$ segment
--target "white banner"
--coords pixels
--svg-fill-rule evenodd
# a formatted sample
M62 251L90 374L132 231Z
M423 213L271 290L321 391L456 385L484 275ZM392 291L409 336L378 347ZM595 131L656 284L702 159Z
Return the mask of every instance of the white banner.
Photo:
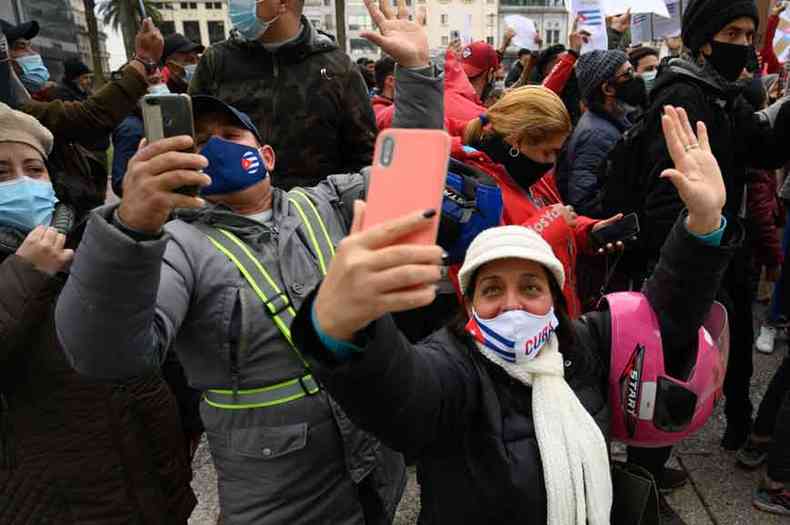
M597 49L608 50L608 41L605 17L601 5L601 0L573 0L572 20L579 18L578 29L590 33L591 37L590 41L581 48L581 54Z
M631 32L632 42L637 43L648 43L661 40L667 37L679 36L681 28L681 21L680 4L679 0L665 0L667 9L671 18L666 18L650 14L637 14L633 16L632 21Z
M663 0L602 0L602 6L605 16L616 15L624 13L630 8L632 14L643 13L653 13L667 18L671 17Z

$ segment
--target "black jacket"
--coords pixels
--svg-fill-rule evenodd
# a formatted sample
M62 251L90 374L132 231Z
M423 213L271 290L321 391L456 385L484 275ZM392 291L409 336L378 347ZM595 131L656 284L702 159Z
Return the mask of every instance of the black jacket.
M768 169L778 168L786 161L790 153L786 140L790 112L787 106L781 112L774 129L756 117L752 106L741 96L739 88L728 86L709 67L703 68L684 60L678 59L672 61L659 77L651 96L651 107L646 113L642 131L645 141L640 149L642 168L635 175L639 180L637 194L628 195L622 209L633 207L640 212L641 237L644 243L643 253L647 263L654 263L658 258L659 251L684 204L670 181L659 178L662 171L673 166L660 125L664 106L671 105L685 108L693 125L700 120L706 124L713 152L721 168L727 191L725 214L730 221L737 220L742 204L747 175L747 166Z
M190 94L212 95L248 114L257 127L264 141L274 148L277 158L272 180L274 185L287 190L296 186L308 187L316 185L330 174L354 173L371 164L377 128L367 89L358 68L330 37L318 31L303 17L304 30L295 42L285 45L274 53L268 52L258 40L231 39L211 46L202 57L190 86Z
M471 337L446 328L416 346L410 345L388 316L379 320L357 336L365 350L346 363L339 365L318 340L311 321L312 297L304 303L292 328L298 347L307 354L320 380L355 422L395 449L419 460L422 509L420 524L468 523L513 524L546 523L547 503L540 455L531 412L531 389L510 379L503 371L480 356ZM688 369L696 342L697 331L709 309L732 250L730 239L720 247L707 246L689 234L679 222L645 291L659 318L663 340L677 343L665 349L665 357L675 370ZM610 346L610 317L607 311L591 313L573 324L577 344L560 349L565 358L566 380L605 433L608 426L607 384Z

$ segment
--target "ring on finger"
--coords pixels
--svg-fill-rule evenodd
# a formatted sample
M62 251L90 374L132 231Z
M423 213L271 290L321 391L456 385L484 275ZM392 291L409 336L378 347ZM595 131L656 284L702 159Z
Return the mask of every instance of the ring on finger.
M697 149L701 146L697 143L693 143L684 146L685 151L687 152L693 149Z

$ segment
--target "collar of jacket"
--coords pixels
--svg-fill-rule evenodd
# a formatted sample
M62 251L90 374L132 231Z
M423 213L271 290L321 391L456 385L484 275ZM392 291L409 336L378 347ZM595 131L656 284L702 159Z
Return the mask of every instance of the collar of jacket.
M338 49L338 45L332 36L314 28L311 22L305 16L301 16L301 21L303 29L298 39L291 43L283 46L277 50L275 54L279 57L287 59L302 60L310 55L332 51ZM252 40L240 37L232 41L237 45L243 49L256 53L262 53L273 54L266 50L262 43L256 39Z
M673 76L681 76L690 79L712 93L714 97L718 98L727 104L731 104L740 93L741 89L736 83L730 82L725 79L707 62L697 63L687 56L671 60L668 65L668 72L672 75L666 75L664 80L659 75L659 81L654 89L654 94L662 88L670 83ZM656 95L651 94L651 97Z

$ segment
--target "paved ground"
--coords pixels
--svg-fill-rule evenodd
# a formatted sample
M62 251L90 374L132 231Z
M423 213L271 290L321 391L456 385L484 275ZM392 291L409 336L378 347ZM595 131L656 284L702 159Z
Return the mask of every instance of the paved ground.
M761 471L749 472L736 467L733 453L724 452L718 445L725 423L720 408L701 432L678 447L672 461L674 466L686 469L691 477L692 483L670 496L670 501L689 525L790 525L790 518L773 516L754 510L751 504L751 492ZM195 478L193 485L198 495L199 505L190 520L190 525L214 525L218 512L216 493L216 478L206 444L199 449L195 462ZM756 408L776 368L788 349L783 344L773 355L767 356L756 353L754 357L753 397ZM409 484L395 520L395 525L411 525L416 523L419 507L419 488L412 470L409 480Z

